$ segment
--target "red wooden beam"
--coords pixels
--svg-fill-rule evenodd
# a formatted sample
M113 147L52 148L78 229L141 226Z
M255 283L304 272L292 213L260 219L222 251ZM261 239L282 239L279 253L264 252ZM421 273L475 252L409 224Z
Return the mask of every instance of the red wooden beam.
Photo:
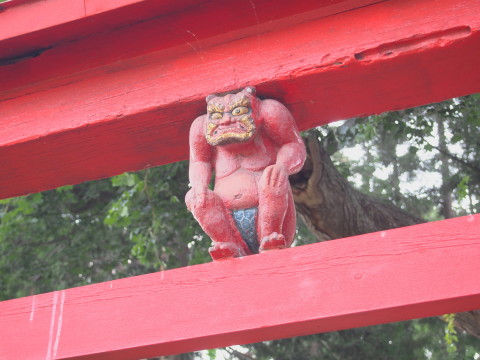
M203 3L200 11L198 7L54 47L37 56L0 67L0 117L2 124L0 135L0 155L2 170L0 181L0 199L99 178L185 159L188 153L187 132L191 121L205 110L204 97L211 92L235 89L247 85L256 85L261 96L276 98L288 106L303 129L340 119L415 106L480 91L480 2L473 0L391 0L325 17L307 1L278 2L268 7L268 1L255 0L256 7L249 1ZM273 9L276 18L268 18ZM244 18L248 28L241 28Z
M0 359L116 359L136 359L316 333L471 310L480 309L480 261L480 214L337 240L241 258L221 261L44 294L0 303Z
M60 0L13 0L5 3L0 3L0 57L11 58L24 55L36 50L49 47L99 32L106 31L167 13L180 10L196 3L195 0L162 1L154 0L120 0L114 1L104 0L70 0L66 1Z
M272 21L280 17L287 4L277 4L272 7L272 0L244 0L236 4L225 4L225 1L217 0L200 1L192 0L71 0L67 2L62 0L13 0L0 4L0 57L13 58L70 41L94 34L157 18L172 22L168 19L181 18L178 13L184 14L194 11L201 17L204 12L212 12L213 16L220 15L225 18L216 17L217 26L222 25L227 18L231 21L227 27L247 28L253 25ZM374 3L381 0L301 0L295 4L295 7L289 6L291 16L296 15L295 23L310 17L325 16ZM242 21L232 21L234 14L225 17L221 9L229 8L233 11L240 11ZM164 37L171 40L175 35L171 33ZM252 5L258 16L253 16ZM211 29L216 27L207 23L207 27ZM251 13L245 16L245 9ZM310 11L314 12L309 15L303 14ZM156 40L166 40L160 37Z

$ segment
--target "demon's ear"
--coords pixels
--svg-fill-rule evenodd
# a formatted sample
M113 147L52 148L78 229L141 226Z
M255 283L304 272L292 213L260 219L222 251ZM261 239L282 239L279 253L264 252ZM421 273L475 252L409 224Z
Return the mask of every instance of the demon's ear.
M243 90L252 95L254 95L256 92L256 88L252 86L248 86Z
M206 97L206 101L207 103L215 97L217 96L215 94L211 94Z

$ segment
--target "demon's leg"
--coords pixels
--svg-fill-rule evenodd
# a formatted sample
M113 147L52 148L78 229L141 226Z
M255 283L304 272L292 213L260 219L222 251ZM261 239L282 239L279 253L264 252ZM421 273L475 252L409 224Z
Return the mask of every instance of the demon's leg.
M209 250L213 260L217 260L225 258L244 256L251 253L241 237L240 233L236 228L230 212L224 205L222 201L214 192L209 190L203 196L205 197L194 196L192 189L186 194L186 202L187 206L201 226L213 242L213 246Z
M282 233L285 237L286 243L286 247L290 247L294 239L296 232L296 217L295 206L291 189L289 184L288 189L287 211L284 220L282 229Z
M294 215L289 207L292 203L290 186L288 182L288 176L286 172L267 168L259 181L259 215L257 227L260 241L260 252L268 250L284 248L290 244L293 238L294 232L290 227L295 226Z

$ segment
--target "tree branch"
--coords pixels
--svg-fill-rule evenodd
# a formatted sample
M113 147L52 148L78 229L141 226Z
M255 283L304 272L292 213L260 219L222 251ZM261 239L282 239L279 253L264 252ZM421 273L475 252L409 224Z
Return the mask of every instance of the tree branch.
M307 157L304 168L297 174L290 177L295 202L298 213L305 220L307 225L318 239L320 241L357 235L421 223L425 221L408 213L397 207L360 192L347 182L336 169L327 153L320 144L317 137L311 136L305 140L307 148ZM480 310L457 314L456 325L470 334L480 338Z
M336 169L327 153L314 135L305 140L307 148L307 157L304 169L300 173L290 177L295 202L299 215L307 220L306 224L314 233L320 241L356 235L421 223L425 221L407 213L401 209L360 192L347 182Z
M430 143L426 140L424 140L427 144L438 151L443 155L449 158L454 161L459 163L466 167L475 172L480 176L480 167L476 166L473 164L462 159L446 150L442 149L441 148Z

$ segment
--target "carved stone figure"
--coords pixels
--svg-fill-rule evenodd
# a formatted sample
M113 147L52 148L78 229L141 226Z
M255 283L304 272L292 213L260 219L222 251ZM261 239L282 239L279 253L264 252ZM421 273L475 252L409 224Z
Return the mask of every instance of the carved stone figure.
M190 130L190 157L189 178L192 187L186 196L186 203L188 208L214 243L209 251L214 260L242 256L275 249L282 249L291 245L296 231L296 218L292 194L287 176L297 172L302 168L306 154L304 145L292 116L288 109L278 101L269 99L262 100L255 96L255 88L248 87L238 92L219 95L208 95L207 100L207 113L195 119ZM215 175L214 190L208 190L213 171Z

